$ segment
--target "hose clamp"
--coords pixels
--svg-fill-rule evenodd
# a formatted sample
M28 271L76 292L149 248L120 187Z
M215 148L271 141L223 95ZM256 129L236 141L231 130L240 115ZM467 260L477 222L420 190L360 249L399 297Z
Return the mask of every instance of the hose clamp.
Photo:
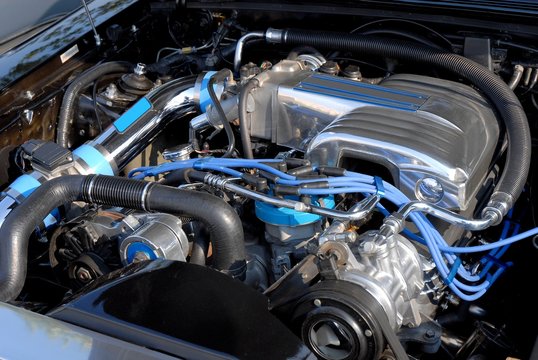
M95 179L99 176L97 175L92 175L87 190L87 195L88 201L89 203L93 203L92 192L94 185Z
M141 206L142 210L147 211L145 212L150 211L147 207L146 204L147 197L150 187L152 184L153 183L149 182L144 186L141 196Z
M266 41L269 43L281 43L285 41L286 39L286 31L280 29L268 28L265 34Z
M202 112L206 113L208 106L212 104L207 88L209 85L209 80L218 72L214 71L209 71L199 75L196 81L194 89L194 100L197 104ZM218 97L222 93L222 89L216 89L216 85L213 85Z

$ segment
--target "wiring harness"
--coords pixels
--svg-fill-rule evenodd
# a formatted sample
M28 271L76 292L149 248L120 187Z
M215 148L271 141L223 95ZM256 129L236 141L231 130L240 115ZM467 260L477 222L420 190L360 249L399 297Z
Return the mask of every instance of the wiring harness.
M272 186L286 187L287 192L302 196L322 196L357 193L366 196L376 194L399 208L409 203L410 199L394 186L378 178L339 168L315 167L306 162L301 166L287 172L278 167L286 161L280 159L229 159L208 157L200 159L193 159L162 164L157 166L141 167L130 172L129 177L137 179L168 173L173 171L190 169L216 172L230 176L235 179L248 179L254 175L244 170L254 170L256 176L270 180ZM403 232L407 237L426 246L444 283L462 300L471 301L478 299L487 291L511 263L505 263L500 260L511 244L538 234L538 227L519 234L519 225L513 226L511 236L507 237L512 225L509 214L504 223L500 239L492 243L474 246L449 246L439 232L422 212L414 212L409 215L420 235L414 234L407 228ZM468 263L460 256L473 253L485 253L479 260ZM390 213L381 203L377 203L378 210L387 217ZM268 186L267 191L271 191Z

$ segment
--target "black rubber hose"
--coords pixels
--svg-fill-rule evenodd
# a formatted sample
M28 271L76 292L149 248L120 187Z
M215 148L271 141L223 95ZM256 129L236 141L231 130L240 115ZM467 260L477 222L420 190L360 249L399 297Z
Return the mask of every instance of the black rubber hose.
M258 79L252 79L241 89L238 104L238 112L240 123L240 132L243 150L243 156L249 159L253 159L252 145L251 144L248 114L247 109L248 97L251 91L259 86Z
M486 68L465 57L452 53L408 42L383 39L344 33L318 32L299 30L285 30L279 41L284 44L295 45L309 45L317 48L345 50L368 54L383 57L394 58L408 61L412 63L430 65L450 72L469 81L484 93L491 101L504 121L508 138L508 147L504 171L495 189L497 193L502 193L510 195L514 203L523 190L529 171L531 156L531 137L527 117L521 104L513 91L509 89L502 79Z
M206 260L208 252L208 244L206 238L203 233L203 229L195 226L194 231L194 238L193 240L191 254L189 262L193 264L204 266L206 265Z
M246 270L246 260L243 231L239 215L223 200L210 194L177 189L153 183L116 177L93 175L87 176L73 175L52 179L38 188L8 216L0 228L0 301L14 300L20 293L24 284L27 268L27 256L29 240L35 229L51 211L62 205L75 201L122 207L148 211L158 211L170 213L186 213L201 221L209 232L213 250L213 261L212 266L216 269L242 279Z
M188 178L186 174L186 170L191 170L189 169L180 169L172 171L170 173L166 174L163 178L159 183L162 185L177 187L181 185L185 184L189 182Z
M77 101L82 91L102 76L114 73L126 73L132 71L133 65L125 62L107 62L89 68L76 78L67 88L63 97L58 120L57 129L56 142L67 149L70 145L74 119Z
M225 113L221 105L219 100L216 95L214 90L215 78L211 77L208 82L207 90L213 105L217 111L226 133L228 140L228 144L227 149L222 157L227 158L232 156L234 152L235 146L235 137L232 130L231 126L228 121Z

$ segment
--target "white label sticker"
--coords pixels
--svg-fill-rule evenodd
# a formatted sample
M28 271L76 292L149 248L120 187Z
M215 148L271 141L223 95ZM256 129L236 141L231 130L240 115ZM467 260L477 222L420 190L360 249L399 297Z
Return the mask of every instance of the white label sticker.
M69 60L71 58L76 54L79 52L78 46L76 43L75 45L62 54L60 55L60 59L62 63L62 64Z

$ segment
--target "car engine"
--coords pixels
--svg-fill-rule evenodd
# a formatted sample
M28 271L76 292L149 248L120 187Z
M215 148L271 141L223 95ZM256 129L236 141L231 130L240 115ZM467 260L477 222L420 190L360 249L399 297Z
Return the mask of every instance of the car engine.
M193 265L194 275L202 266L258 293L270 314L302 341L307 359L490 359L529 358L536 336L531 290L536 258L538 228L535 224L533 161L538 50L516 33L504 35L474 24L461 31L454 25L353 15L321 15L304 10L259 12L254 8L182 5L172 1L122 1L93 1L70 16L91 24L91 31L56 50L58 54L4 78L0 97L1 147L3 191L0 200L0 301L98 331L96 323L75 320L77 305L114 281L126 281L177 262ZM152 296L169 300L175 286L172 278ZM176 322L174 300L161 305ZM0 62L25 51L25 47L0 56ZM227 289L203 289L206 298ZM75 25L65 22L49 31L61 31ZM253 354L235 353L236 358L253 358ZM128 322L136 323L139 305ZM137 300L125 295L125 304Z

